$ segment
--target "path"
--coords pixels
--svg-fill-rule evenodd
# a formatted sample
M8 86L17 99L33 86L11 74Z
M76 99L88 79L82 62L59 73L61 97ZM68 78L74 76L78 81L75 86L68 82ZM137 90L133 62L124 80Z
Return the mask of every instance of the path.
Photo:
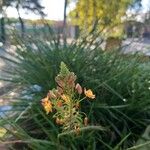
M137 38L132 39L134 38L130 39L125 39L127 40L123 41L123 44L124 48L123 49L125 53L133 53L138 52L142 53L147 56L150 56L150 40L149 38L135 39Z

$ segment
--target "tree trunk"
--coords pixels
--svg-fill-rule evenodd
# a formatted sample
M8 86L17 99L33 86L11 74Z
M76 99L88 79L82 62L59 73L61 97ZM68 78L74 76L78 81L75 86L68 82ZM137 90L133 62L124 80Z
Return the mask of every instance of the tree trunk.
M20 8L16 7L18 13L19 19L18 17L21 27L21 37L24 38L25 32L25 26L23 20L20 15L19 9Z
M19 19L21 26L21 37L24 38L25 32L25 28L24 23L21 17L19 17Z
M121 49L122 39L115 37L108 37L106 41L106 43L105 50L110 51L114 50L118 50L120 47Z
M64 9L64 14L63 27L63 38L64 46L66 46L67 40L67 29L66 18L67 20L66 12L68 1L69 0L65 0Z
M80 30L79 32L79 26L76 25L75 28L75 39L78 39L79 35Z
M1 21L1 40L4 44L6 42L6 38L5 27L5 18L2 16L0 23Z

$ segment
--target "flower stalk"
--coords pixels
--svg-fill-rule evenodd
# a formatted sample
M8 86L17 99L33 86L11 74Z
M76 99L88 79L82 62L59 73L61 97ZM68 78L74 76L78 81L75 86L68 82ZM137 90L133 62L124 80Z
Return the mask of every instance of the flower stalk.
M76 76L74 73L69 71L66 65L62 62L60 66L60 73L56 76L55 80L57 84L58 85L56 89L53 89L49 91L46 98L42 99L42 107L43 105L45 112L46 110L46 114L53 113L53 118L57 121L55 121L58 125L62 126L62 131L65 132L75 130L77 135L78 133L79 135L81 128L88 125L88 121L89 121L86 114L85 113L81 111L80 104L80 102L88 98L91 99L95 99L95 96L90 88L88 91L85 87L83 91L83 89L79 83L76 84L75 82L77 77ZM84 97L80 99L80 98L83 94L85 95ZM83 92L84 90L84 94Z

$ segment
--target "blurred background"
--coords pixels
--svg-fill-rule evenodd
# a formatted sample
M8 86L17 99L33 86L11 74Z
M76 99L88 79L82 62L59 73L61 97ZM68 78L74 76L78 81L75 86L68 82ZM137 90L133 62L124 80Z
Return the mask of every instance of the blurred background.
M150 0L0 0L0 150L11 149L22 150L26 149L41 150L65 149L74 150L108 150L150 150L150 57ZM54 119L51 115L46 115L41 106L40 101L45 96L48 91L56 86L55 77L59 72L59 66L62 61L68 66L69 70L74 72L77 76L77 81L83 87L87 87L92 89L96 95L96 100L93 102L85 102L81 108L87 115L90 121L89 125L97 126L106 128L106 130L84 132L77 136L70 134L59 139L58 136L61 132L61 127L56 125Z

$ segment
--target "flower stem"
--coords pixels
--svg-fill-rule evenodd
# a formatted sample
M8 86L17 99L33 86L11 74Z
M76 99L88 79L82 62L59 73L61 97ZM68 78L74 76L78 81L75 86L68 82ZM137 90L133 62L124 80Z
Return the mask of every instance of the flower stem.
M80 128L80 131L83 132L89 130L95 130L106 131L106 128L105 128L101 126L86 126L88 127L84 127ZM63 136L72 134L76 133L76 130L70 130L72 131L65 132L58 134L58 138L62 137Z

